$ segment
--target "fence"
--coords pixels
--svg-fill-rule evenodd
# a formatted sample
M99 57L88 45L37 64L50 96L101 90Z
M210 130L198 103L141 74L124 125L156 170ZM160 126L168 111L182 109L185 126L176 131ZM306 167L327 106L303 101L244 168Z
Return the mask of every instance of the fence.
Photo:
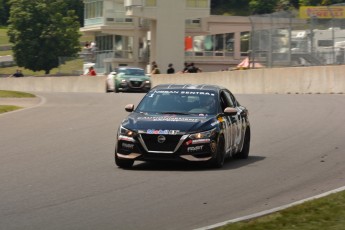
M252 67L257 62L267 67L300 66L345 64L345 3L324 7L301 7L299 11L289 11L279 12L267 15L259 15L250 16L250 20L252 28L250 47L250 62Z

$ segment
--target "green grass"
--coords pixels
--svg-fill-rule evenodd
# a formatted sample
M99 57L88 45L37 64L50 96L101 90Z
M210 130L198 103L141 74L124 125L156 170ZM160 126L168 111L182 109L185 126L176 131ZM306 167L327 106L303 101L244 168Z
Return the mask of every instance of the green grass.
M37 97L34 94L23 92L16 91L0 90L0 98L28 98Z
M9 39L7 35L7 29L5 28L0 28L0 46L3 45L8 45L10 44Z
M0 51L0 56L12 55L12 51L10 50L3 50L5 51Z
M35 95L28 93L16 91L14 91L0 90L0 98L29 98L36 97ZM22 107L11 105L0 105L0 114L16 110L23 108Z
M21 107L10 105L0 105L0 114L3 113L14 111L23 108Z
M62 73L60 74L66 73L64 74L69 74L77 70L82 70L83 64L83 60L81 59L74 59L76 60L68 61L62 65L57 68L55 68L50 71L50 75L56 75ZM17 69L21 69L24 76L46 76L45 72L43 71L39 71L35 72L31 70L23 68L16 66L12 66L14 67L5 67L1 68L1 74L9 75L14 74Z
M345 192L340 192L315 200L306 202L302 204L265 216L251 220L231 224L223 227L217 228L219 230L279 230L314 230L318 229L327 230L345 230Z

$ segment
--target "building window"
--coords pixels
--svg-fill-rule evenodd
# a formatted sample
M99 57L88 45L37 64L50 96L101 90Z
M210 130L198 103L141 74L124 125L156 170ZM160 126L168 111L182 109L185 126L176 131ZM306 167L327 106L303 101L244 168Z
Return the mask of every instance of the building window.
M250 33L248 32L241 32L240 36L241 38L240 46L241 56L248 56L249 46L250 37Z
M103 1L89 1L85 2L84 14L84 18L87 19L101 17L103 17Z
M214 51L218 51L223 52L225 48L224 43L224 34L218 34L214 35Z
M209 6L208 4L209 0L187 0L186 3L187 8L208 8Z
M111 51L113 48L113 35L102 35L100 36L96 36L96 44L99 52L100 51Z
M225 41L226 51L229 52L233 52L234 50L234 33L229 33L225 34Z
M96 36L96 40L97 50L100 54L103 53L114 53L113 57L118 58L132 58L132 54L133 50L132 51L133 45L133 37L117 35L98 35L100 36Z
M229 33L225 34L220 34L201 36L196 36L192 37L190 36L185 38L185 51L186 56L233 56L234 48L234 33Z

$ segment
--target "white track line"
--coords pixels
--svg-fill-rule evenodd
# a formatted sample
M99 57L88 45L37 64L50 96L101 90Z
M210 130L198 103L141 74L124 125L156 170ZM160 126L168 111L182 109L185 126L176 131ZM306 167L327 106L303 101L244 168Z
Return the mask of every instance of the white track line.
M256 218L262 216L270 214L296 205L304 203L304 202L316 199L327 196L334 193L340 192L345 190L345 186L337 189L333 190L308 198L298 201L285 205L268 210L249 215L230 220L214 224L209 226L203 227L194 230L208 230L223 226L228 224L237 222Z

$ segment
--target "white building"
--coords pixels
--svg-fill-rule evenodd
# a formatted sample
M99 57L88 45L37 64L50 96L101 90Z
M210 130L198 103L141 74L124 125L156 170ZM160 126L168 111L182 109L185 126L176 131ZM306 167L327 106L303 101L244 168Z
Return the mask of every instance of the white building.
M93 35L95 39L97 50L92 57L98 72L110 72L114 67L122 65L146 67L151 61L156 61L160 69L164 74L169 63L173 63L176 71L182 70L185 62L193 62L205 71L216 71L238 64L247 54L249 47L249 37L250 23L248 17L210 16L210 0L83 0L85 7L84 27L80 30L85 34Z

